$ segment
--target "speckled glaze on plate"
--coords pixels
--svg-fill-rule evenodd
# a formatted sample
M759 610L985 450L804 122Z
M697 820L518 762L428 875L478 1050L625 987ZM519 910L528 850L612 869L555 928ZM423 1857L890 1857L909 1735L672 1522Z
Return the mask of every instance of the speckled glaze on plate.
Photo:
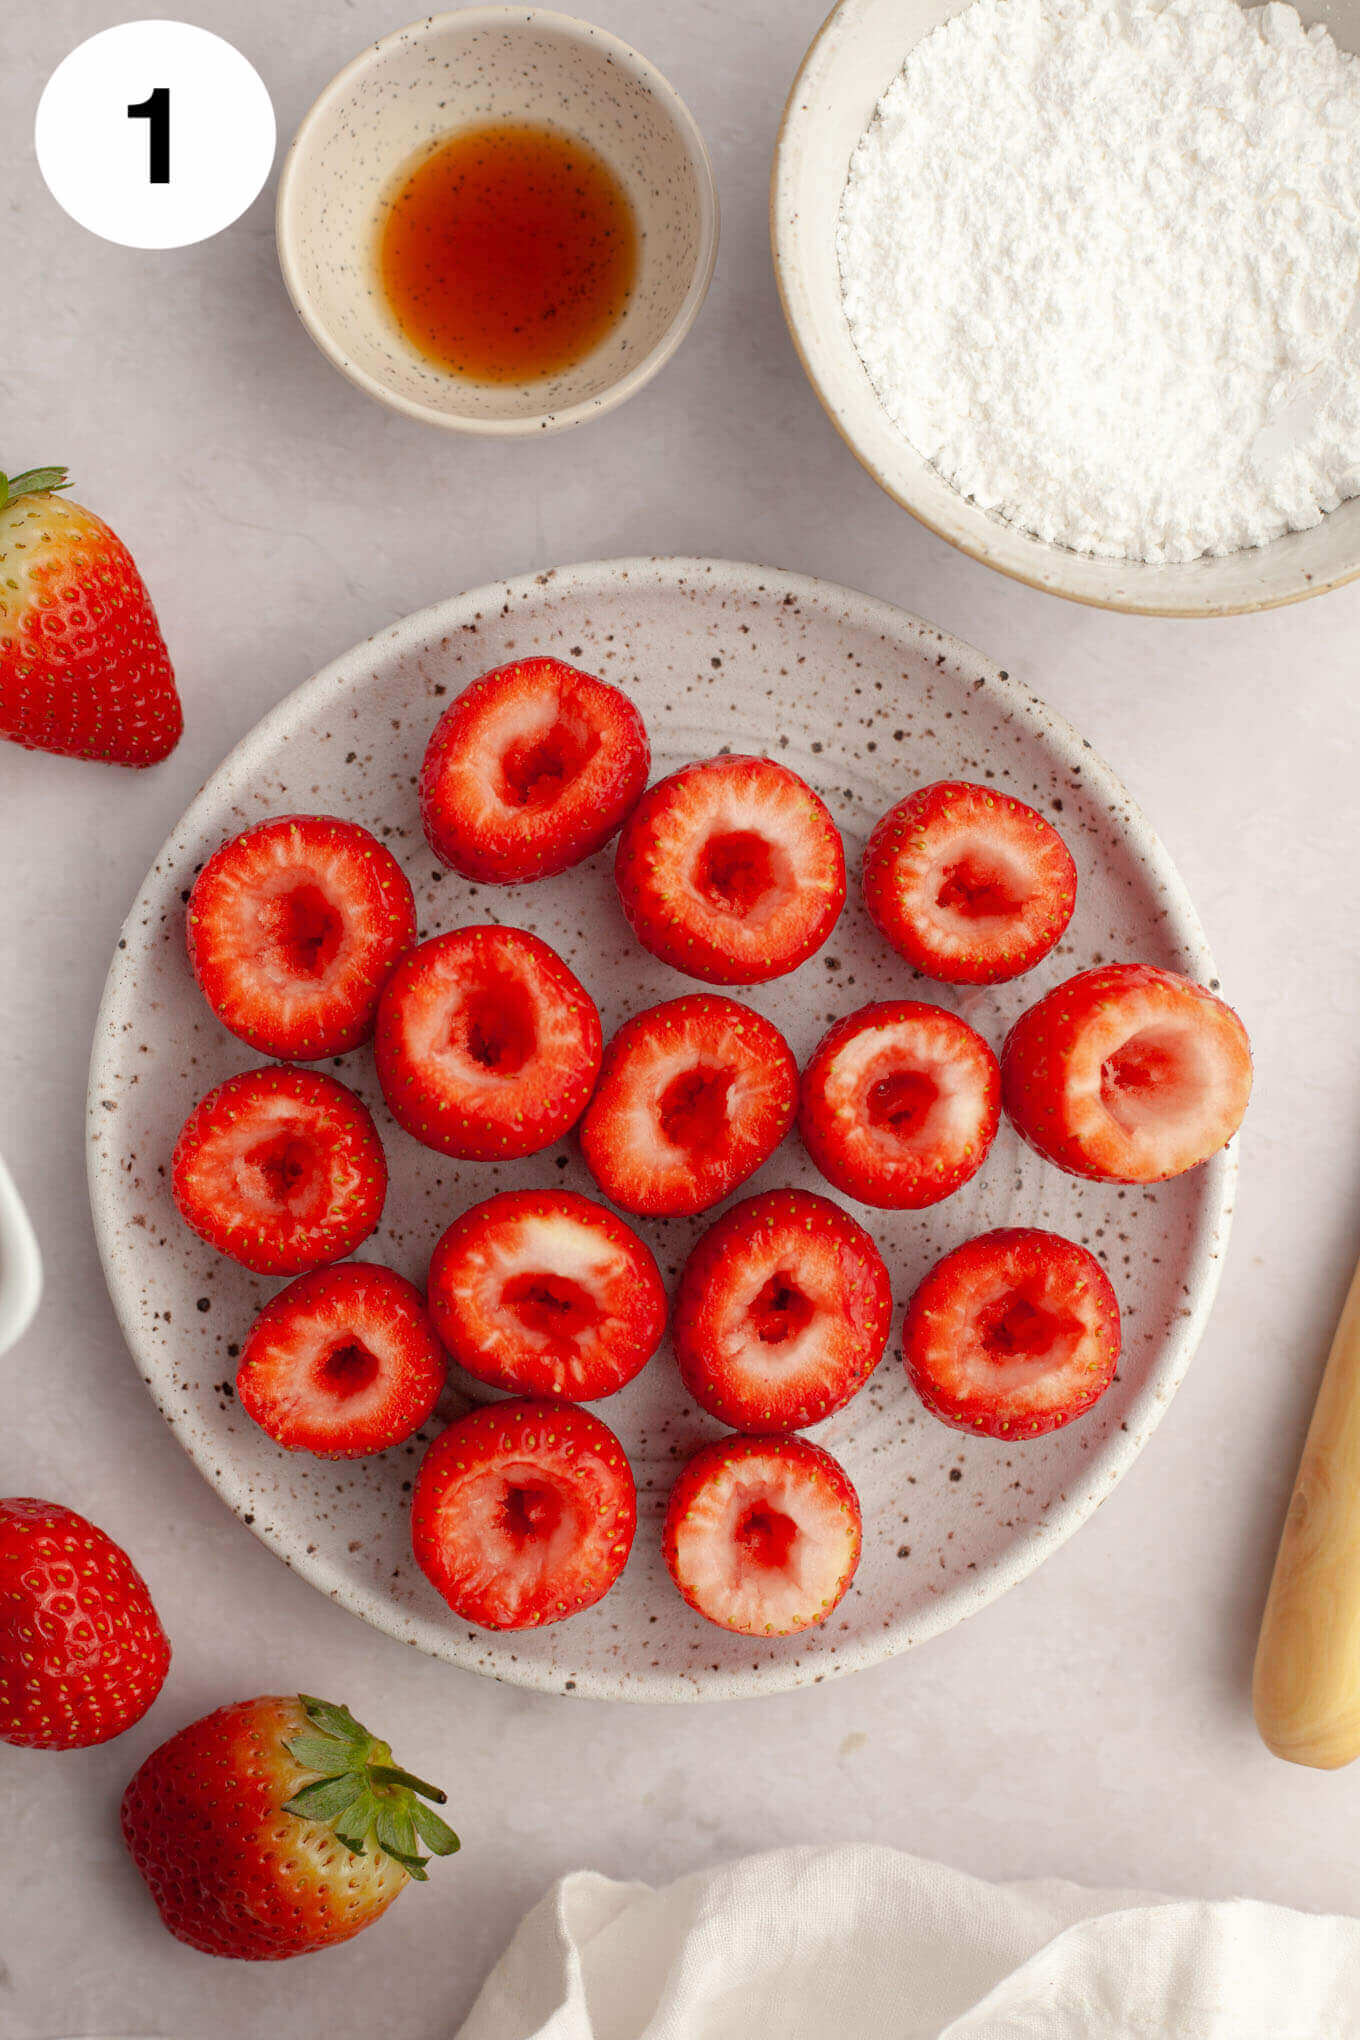
M431 15L370 45L326 87L299 127L281 172L275 216L280 266L295 308L317 346L360 388L422 422L474 433L521 434L563 429L610 409L648 382L682 343L706 296L716 256L719 214L711 167L699 128L678 94L644 57L600 28L543 8L497 6ZM488 384L448 374L413 350L390 313L378 275L376 253L380 219L403 175L431 144L457 130L496 120L545 122L584 138L611 165L633 204L639 235L638 269L629 305L612 331L575 365L559 374L517 384Z
M207 1087L256 1060L216 1024L193 984L184 952L183 903L195 872L222 838L271 813L319 809L349 815L382 835L412 877L423 935L482 918L528 926L557 947L598 999L607 1033L632 1009L691 987L632 941L616 903L608 851L563 876L515 891L473 886L438 868L423 839L413 785L427 736L442 707L476 674L517 654L556 652L631 691L650 725L656 775L721 748L769 751L805 775L832 807L854 862L877 814L913 785L948 774L990 780L1054 817L1080 868L1078 911L1058 952L1016 985L958 993L920 983L880 940L854 896L824 950L792 977L742 994L783 1028L802 1061L831 1019L872 998L910 993L956 1007L997 1046L1017 1012L1067 974L1101 960L1141 958L1214 982L1213 965L1191 903L1165 851L1116 779L1074 731L978 652L885 603L821 582L758 567L703 560L634 560L565 568L465 593L401 621L331 664L266 716L207 782L160 854L123 929L98 1019L89 1089L90 1189L103 1265L126 1338L157 1404L201 1470L253 1531L323 1592L393 1636L461 1665L539 1689L643 1700L718 1698L798 1686L866 1665L939 1633L1022 1579L1093 1510L1141 1450L1189 1362L1217 1285L1236 1169L1231 1151L1183 1179L1148 1190L1084 1184L1050 1169L1004 1128L984 1171L951 1200L919 1215L856 1210L884 1249L899 1305L939 1254L980 1229L1017 1222L1049 1226L1090 1246L1107 1266L1123 1306L1127 1342L1116 1383L1089 1417L1048 1438L1017 1446L962 1436L927 1416L907 1384L894 1342L862 1394L811 1434L843 1460L864 1502L865 1550L856 1583L826 1626L797 1638L754 1642L713 1629L678 1600L659 1558L659 1521L679 1461L719 1428L686 1401L668 1345L622 1394L595 1407L623 1438L639 1481L639 1534L623 1580L595 1610L544 1631L498 1636L468 1627L441 1603L410 1558L406 1510L421 1443L341 1466L282 1453L243 1417L232 1393L236 1350L271 1285L217 1256L180 1225L168 1192L168 1162L180 1123ZM362 1251L422 1281L434 1240L459 1211L500 1187L553 1183L593 1189L570 1142L514 1165L456 1164L418 1146L386 1116L366 1048L335 1065L375 1110L388 1148L393 1184L381 1227ZM745 1188L821 1185L794 1135ZM641 1225L672 1281L703 1220ZM465 1407L465 1382L440 1405L443 1420Z

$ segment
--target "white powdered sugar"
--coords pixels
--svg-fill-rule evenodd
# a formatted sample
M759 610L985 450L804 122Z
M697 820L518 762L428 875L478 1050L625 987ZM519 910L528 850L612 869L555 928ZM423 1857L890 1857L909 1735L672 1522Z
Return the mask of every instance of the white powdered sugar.
M922 40L886 93L852 160L838 232L844 306L853 340L884 407L906 439L966 496L1042 538L1091 554L1163 562L1231 552L1310 525L1360 488L1360 63L1282 3L1245 11L1229 0L978 0Z

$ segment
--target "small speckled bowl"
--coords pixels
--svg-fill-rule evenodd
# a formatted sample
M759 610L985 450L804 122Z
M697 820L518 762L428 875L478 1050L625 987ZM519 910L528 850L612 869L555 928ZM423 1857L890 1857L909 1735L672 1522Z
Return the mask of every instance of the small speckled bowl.
M565 428L612 408L645 384L680 346L706 295L716 255L719 215L711 166L700 132L684 103L645 57L597 27L547 10L497 6L429 16L371 45L330 83L307 114L292 143L279 184L276 225L281 270L294 306L321 351L358 386L413 418L458 431L520 435ZM412 349L387 308L376 269L377 236L385 200L405 165L445 134L498 119L554 124L585 140L611 165L633 204L639 232L639 269L628 308L607 337L569 371L520 383L490 384L447 374Z

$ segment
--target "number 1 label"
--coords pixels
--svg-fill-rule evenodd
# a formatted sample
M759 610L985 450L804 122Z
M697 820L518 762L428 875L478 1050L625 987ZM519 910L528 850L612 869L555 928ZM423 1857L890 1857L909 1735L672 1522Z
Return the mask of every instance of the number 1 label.
M42 175L56 200L78 224L114 243L136 248L182 248L207 239L225 229L256 199L266 181L275 150L275 121L268 90L250 62L225 39L193 24L159 18L131 21L100 31L72 50L54 70L41 95L34 122L34 147ZM6 19L6 0L0 0L0 23Z
M153 184L168 184L170 180L170 93L167 87L156 87L145 100L128 106L127 113L130 119L147 119L149 126L149 181Z

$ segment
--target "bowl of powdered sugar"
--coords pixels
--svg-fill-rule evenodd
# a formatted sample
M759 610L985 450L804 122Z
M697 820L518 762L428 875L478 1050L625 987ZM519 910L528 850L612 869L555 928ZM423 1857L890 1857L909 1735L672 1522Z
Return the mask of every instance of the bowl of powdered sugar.
M1360 57L1360 3L1245 8L1218 0L843 0L812 47L791 93L776 155L771 208L776 266L790 330L816 392L854 452L885 489L927 525L975 557L1029 583L1078 600L1130 611L1209 616L1296 600L1360 574Z

